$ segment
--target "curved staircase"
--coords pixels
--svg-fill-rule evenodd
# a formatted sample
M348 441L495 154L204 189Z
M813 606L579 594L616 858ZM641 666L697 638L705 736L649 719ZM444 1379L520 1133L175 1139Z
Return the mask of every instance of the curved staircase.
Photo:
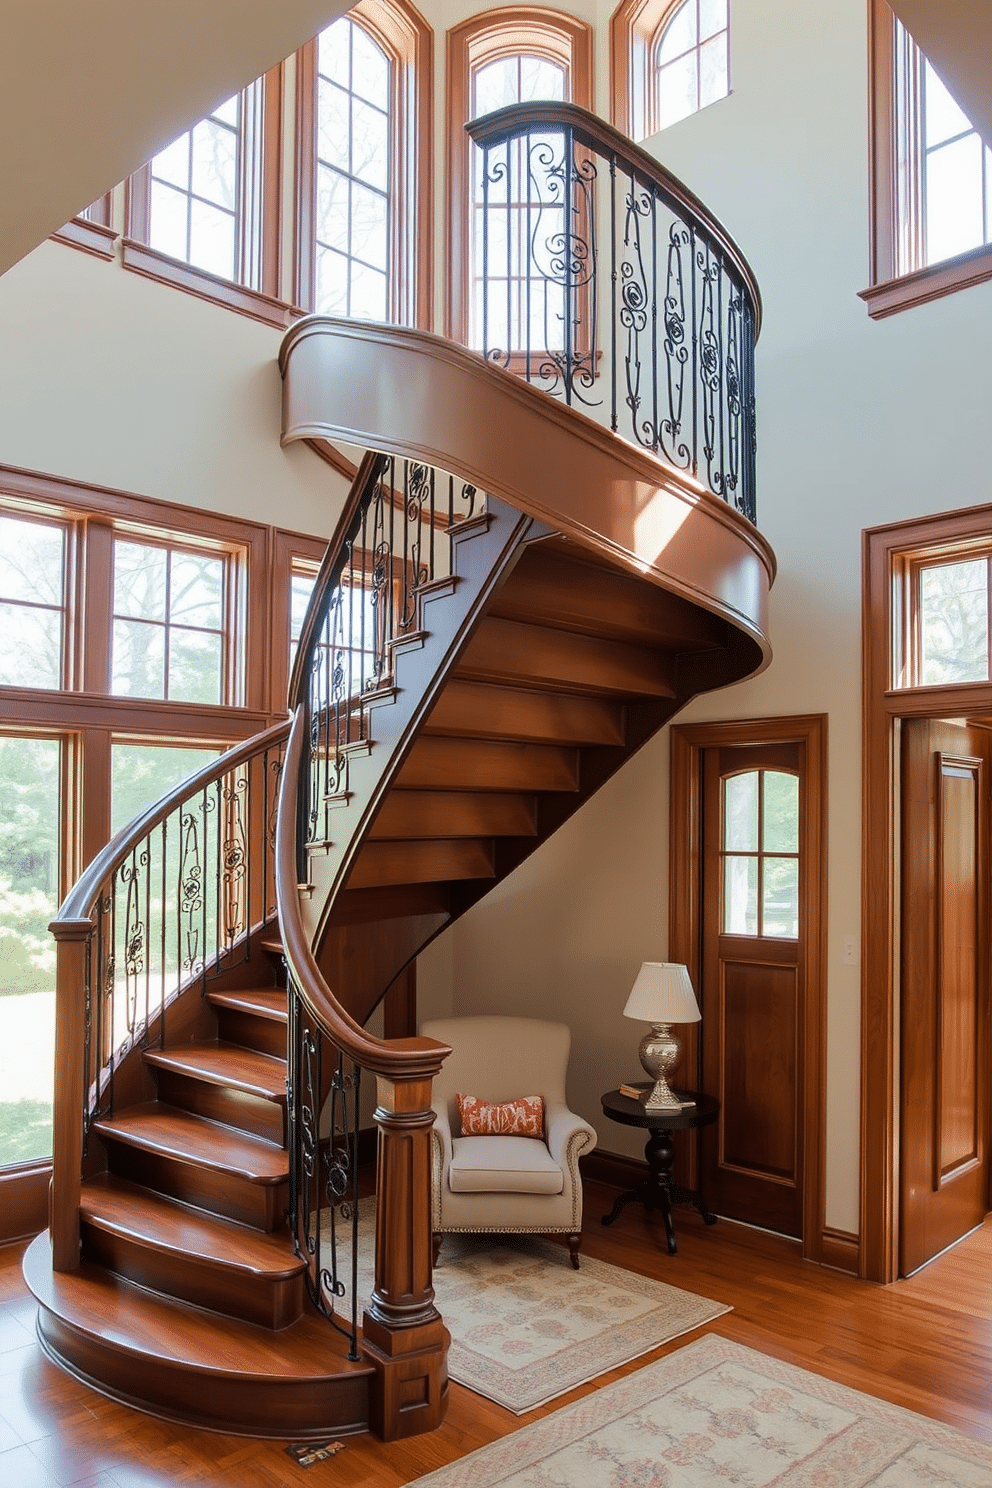
M738 252L697 201L628 142L628 215L648 192L688 221L686 261L699 276L700 318L683 357L674 269L682 228L659 241L669 277L664 306L669 366L651 375L681 410L691 371L695 449L667 447L681 422L656 415L645 438L627 324L627 398L637 440L569 405L575 367L564 366L561 402L496 363L426 333L311 317L283 342L284 439L344 439L368 448L315 587L291 683L292 720L208 765L109 844L63 905L58 918L57 1091L51 1231L31 1244L24 1263L47 1353L88 1383L141 1408L196 1425L299 1439L371 1428L388 1439L434 1428L445 1413L447 1333L432 1301L428 1199L431 1081L448 1051L428 1038L375 1038L365 1026L389 989L430 940L520 864L694 694L749 676L768 662L765 611L775 560L747 515L753 496L751 404L740 388L757 323L757 292ZM375 1078L378 1145L375 1287L360 1320L347 1263L357 1244L357 1165L362 1075ZM595 138L616 169L618 136L578 110L555 108L571 152ZM494 147L536 126L533 106L489 129ZM717 380L711 354L717 304L723 360ZM599 356L587 335L575 362Z

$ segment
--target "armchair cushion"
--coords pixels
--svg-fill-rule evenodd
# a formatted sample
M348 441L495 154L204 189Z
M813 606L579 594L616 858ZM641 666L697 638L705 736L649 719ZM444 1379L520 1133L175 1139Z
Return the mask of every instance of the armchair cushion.
M448 1185L453 1193L479 1192L524 1193L551 1195L562 1194L564 1187L564 1175L560 1166L553 1159L544 1143L515 1136L480 1136L455 1138L452 1143L452 1155L448 1170Z

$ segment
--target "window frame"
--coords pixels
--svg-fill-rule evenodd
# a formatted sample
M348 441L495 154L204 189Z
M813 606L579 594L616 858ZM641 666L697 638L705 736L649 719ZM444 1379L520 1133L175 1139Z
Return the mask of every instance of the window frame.
M638 142L658 132L656 96L653 73L655 52L666 29L686 0L621 0L609 21L611 96L611 119L616 127ZM730 4L727 0L727 92L723 97L729 97L732 89Z
M471 328L471 141L463 126L470 121L469 107L474 71L488 63L524 52L565 67L568 100L590 110L593 105L593 27L571 15L537 6L510 6L476 15L447 31L447 59L446 175L447 179L446 231L449 253L445 308L445 335L467 347Z
M947 688L986 687L992 683L992 535L987 537L947 544L936 544L895 553L892 557L891 640L890 690L901 693ZM920 593L921 574L927 570L969 560L983 560L986 564L988 675L972 681L926 682L922 680L922 662L923 656Z
M900 116L896 84L897 65L896 17L885 0L869 0L869 286L859 293L871 318L879 319L992 278L992 242L935 263L902 271L899 260L899 243L903 226L900 213L900 197L908 196L912 218L906 226L915 260L922 258L922 199L915 169L905 188L900 189L899 136L911 138L915 156L922 119L914 101Z
M390 255L388 289L391 323L427 329L431 326L433 266L432 237L433 211L433 30L409 0L359 0L346 16L365 30L391 61L390 138ZM318 39L316 35L296 53L296 201L294 231L294 299L305 311L312 311L315 303L315 233L317 169L316 108Z
M113 224L112 209L112 192L107 192L52 234L54 240L106 260L112 259L118 234Z
M280 63L241 91L242 117L250 120L239 162L239 212L236 227L236 254L239 278L227 279L164 252L150 245L151 161L146 162L126 180L121 262L124 268L281 328L288 324L291 309L281 297L281 210L285 63Z

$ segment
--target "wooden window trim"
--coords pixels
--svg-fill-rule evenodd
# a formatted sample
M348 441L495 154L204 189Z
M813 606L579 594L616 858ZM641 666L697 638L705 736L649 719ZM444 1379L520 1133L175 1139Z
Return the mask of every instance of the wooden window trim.
M287 601L278 607L273 606L269 627L270 643L269 663L271 682L271 694L273 706L281 697L283 713L288 712L289 681L290 616L289 611L290 585L294 560L301 559L319 564L325 555L327 543L319 539L277 528L273 535L272 567L274 592L281 593Z
M652 62L655 46L684 0L622 0L610 17L609 30L611 102L611 122L636 142L658 132ZM730 91L730 63L729 46L730 8L728 4L728 95Z
M392 64L390 153L392 162L390 211L393 228L390 267L390 315L393 322L429 330L432 325L433 249L433 29L409 0L361 0L346 14L363 27L386 53ZM316 36L296 53L296 187L294 296L298 304L312 311L315 301L316 95L317 41Z
M992 245L983 245L943 261L900 273L899 254L900 215L897 152L895 18L886 0L869 0L869 258L870 284L860 294L872 319L881 319L992 278ZM905 226L914 243L913 256L920 257L921 207L916 190L909 184L911 221Z
M570 101L590 110L593 106L593 30L588 24L562 12L534 6L509 6L474 16L447 31L447 64L446 177L448 184L446 211L446 237L449 247L445 310L445 335L467 346L470 326L470 141L463 126L468 122L472 72L481 64L522 51L544 57L566 67Z
M671 727L669 881L669 958L686 965L696 987L700 976L702 896L702 751L723 746L796 742L805 750L806 792L800 831L806 858L806 874L800 897L808 947L808 977L804 1047L806 1104L805 1111L803 1257L822 1264L827 1258L831 1233L825 1224L826 1156L825 1054L827 1039L826 972L827 958L827 718L826 714L675 726ZM698 1055L698 1025L687 1025L684 1039L686 1068L694 1068ZM695 1162L695 1142L689 1160Z
M51 236L54 241L79 249L106 260L113 259L114 247L118 234L112 223L112 198L109 192L99 198L86 211L72 218Z
M899 990L897 888L899 880L899 827L894 797L899 775L899 731L903 718L992 715L992 684L986 682L911 688L893 688L893 634L898 622L900 564L906 555L942 554L952 546L988 542L992 529L992 505L928 516L865 531L863 538L862 634L863 638L862 927L861 1040L861 1276L886 1284L898 1277L899 1213L898 1174L899 1053L896 1002Z
M281 298L281 210L285 63L279 64L242 92L244 109L252 112L254 123L247 148L241 151L241 208L238 225L237 261L239 278L230 280L176 258L148 244L150 227L151 161L147 162L126 181L122 266L128 270L284 330L300 312Z

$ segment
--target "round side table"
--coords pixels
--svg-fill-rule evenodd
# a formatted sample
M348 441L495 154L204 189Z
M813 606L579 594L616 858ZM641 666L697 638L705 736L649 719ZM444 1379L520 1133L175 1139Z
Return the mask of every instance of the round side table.
M680 1110L646 1111L642 1101L622 1094L616 1089L600 1097L604 1114L618 1123L648 1129L649 1134L644 1153L649 1167L649 1176L637 1188L620 1194L609 1213L601 1218L602 1225L612 1224L626 1205L634 1201L642 1203L648 1212L656 1208L660 1210L664 1221L669 1255L677 1254L672 1209L673 1203L691 1203L699 1212L708 1226L716 1222L716 1216L708 1211L699 1193L682 1187L671 1180L674 1155L672 1132L708 1126L717 1120L720 1104L715 1098L698 1092L678 1090L674 1092L683 1102L693 1102ZM645 1090L651 1088L651 1082L639 1082L635 1088Z

